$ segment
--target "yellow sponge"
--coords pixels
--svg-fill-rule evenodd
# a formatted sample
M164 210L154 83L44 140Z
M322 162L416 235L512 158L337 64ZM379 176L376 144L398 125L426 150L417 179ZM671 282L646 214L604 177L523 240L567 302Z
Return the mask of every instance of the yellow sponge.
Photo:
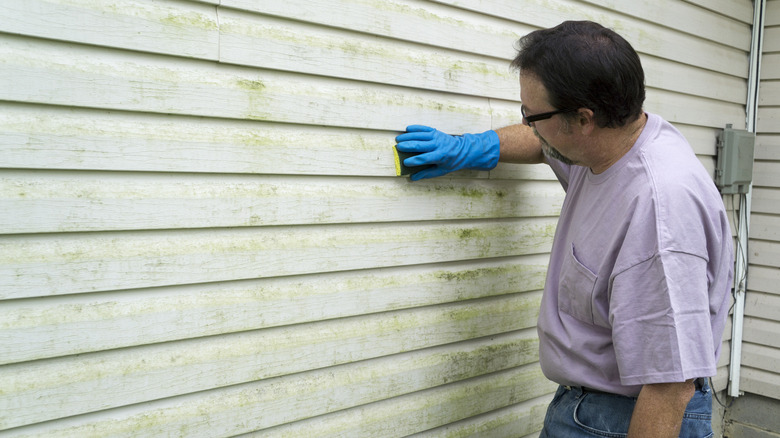
M393 148L395 160L395 167L397 176L405 176L435 166L433 165L413 166L411 167L405 166L403 162L405 159L420 154L413 152L406 152L400 151L394 146Z

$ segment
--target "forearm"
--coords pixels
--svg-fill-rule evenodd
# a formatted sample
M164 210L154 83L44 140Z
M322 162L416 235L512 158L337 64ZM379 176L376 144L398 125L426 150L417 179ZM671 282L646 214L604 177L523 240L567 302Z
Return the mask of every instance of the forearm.
M501 144L499 162L520 163L534 164L543 162L544 158L539 140L533 132L532 128L522 124L517 124L498 129L496 130Z
M692 381L681 383L676 383L644 385L639 395L632 417L628 434L628 438L678 438L685 410L695 391Z

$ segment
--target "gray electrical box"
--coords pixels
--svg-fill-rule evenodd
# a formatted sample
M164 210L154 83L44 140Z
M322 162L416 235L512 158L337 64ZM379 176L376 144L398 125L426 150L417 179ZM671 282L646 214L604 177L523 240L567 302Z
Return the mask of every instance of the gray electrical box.
M716 184L722 194L730 194L747 193L752 179L754 152L755 134L744 130L732 129L730 124L719 134L717 148Z

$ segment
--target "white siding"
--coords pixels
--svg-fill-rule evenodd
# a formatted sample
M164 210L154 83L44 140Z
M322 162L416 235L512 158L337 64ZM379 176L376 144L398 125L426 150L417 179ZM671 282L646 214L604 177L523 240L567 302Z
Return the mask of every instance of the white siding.
M780 0L768 0L767 4L760 89L751 213L749 251L748 291L746 295L742 377L740 384L740 390L773 398L780 399L780 341L778 334L780 330L780 239L780 148Z
M751 1L693 2L534 1L302 0L143 1L31 0L0 3L0 436L235 436L535 436L555 385L543 379L538 364L535 324L550 246L563 193L546 166L502 165L490 172L465 172L416 184L393 176L392 139L410 123L429 124L453 133L482 131L520 121L517 77L508 69L516 39L529 31L571 19L594 19L623 33L641 54L647 74L648 111L659 113L679 126L707 167L714 170L715 136L726 123L744 126ZM726 362L722 359L716 385L724 387ZM768 321L748 319L760 331Z

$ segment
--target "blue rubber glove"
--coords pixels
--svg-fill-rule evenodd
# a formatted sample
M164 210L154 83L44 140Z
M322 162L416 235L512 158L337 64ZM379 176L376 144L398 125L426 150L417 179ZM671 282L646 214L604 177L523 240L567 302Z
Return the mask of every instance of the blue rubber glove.
M404 165L408 167L428 165L434 166L414 173L409 177L414 181L427 178L434 178L461 169L489 170L495 167L498 163L500 151L500 142L497 134L493 129L480 134L464 134L460 136L449 135L430 127L419 125L412 125L407 127L407 132L396 137L398 151L420 153L404 160Z

